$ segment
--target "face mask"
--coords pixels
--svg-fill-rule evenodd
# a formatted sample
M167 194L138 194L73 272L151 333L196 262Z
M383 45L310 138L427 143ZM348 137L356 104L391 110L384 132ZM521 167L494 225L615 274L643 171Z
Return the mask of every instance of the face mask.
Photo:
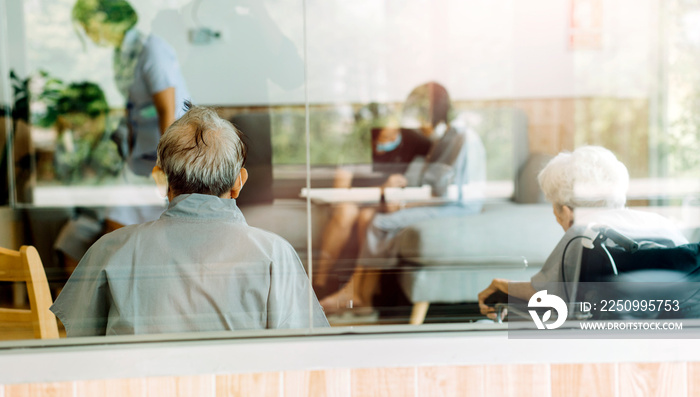
M395 150L400 144L402 140L402 136L400 132L394 141L385 143L377 143L376 151L380 152L389 152Z

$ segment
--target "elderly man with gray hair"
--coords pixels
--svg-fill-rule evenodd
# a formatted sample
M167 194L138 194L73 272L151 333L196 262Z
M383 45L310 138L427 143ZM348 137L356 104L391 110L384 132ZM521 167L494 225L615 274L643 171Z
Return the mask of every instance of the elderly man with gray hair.
M577 251L566 252L569 243L584 235L589 225L605 225L634 240L656 246L660 244L672 247L687 244L687 240L670 221L656 214L624 208L629 181L629 175L626 167L608 150L602 147L584 146L573 151L560 153L548 163L538 176L538 182L547 200L551 202L556 220L562 227L565 234L548 258L540 271L528 282L494 279L490 285L478 295L481 313L491 318L495 318L495 307L488 303L492 294L505 294L527 301L539 290L547 289L548 293L564 297L565 292L560 290L565 280L564 275L575 274L570 267L574 262L564 261L564 256L580 254L580 244Z
M166 184L169 206L158 220L122 228L104 236L88 250L51 309L63 323L69 336L136 334L276 328L326 327L328 323L318 302L297 254L288 242L274 234L248 226L235 201L249 175L244 167L246 148L240 133L231 123L218 117L215 111L202 107L190 107L187 113L169 127L158 145L158 159L153 175Z

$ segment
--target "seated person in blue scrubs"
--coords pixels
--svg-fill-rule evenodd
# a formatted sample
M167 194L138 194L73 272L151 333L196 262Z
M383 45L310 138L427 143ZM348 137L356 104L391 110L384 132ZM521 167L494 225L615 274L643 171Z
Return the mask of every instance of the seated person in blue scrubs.
M412 128L380 128L372 131L372 153L373 171L381 173L385 179L380 186L381 189L406 186L408 182L405 174L412 162L423 160L430 150L433 142L430 137L436 126L447 121L450 110L449 96L445 88L435 82L430 82L414 88L406 99L403 109L401 124L413 122ZM376 206L361 206L351 202L336 204L324 228L319 257L315 263L314 286L321 296L338 289L328 281L337 262L354 237L362 247L369 224L377 211ZM334 188L352 188L353 173L340 167L334 179ZM326 310L332 309L331 305L327 305Z
M158 145L158 158L154 174L167 183L168 208L156 221L124 227L102 237L86 253L51 309L64 324L68 336L142 334L250 329L323 327L328 325L297 254L288 242L274 234L248 226L235 201L248 177L244 164L247 151L240 132L229 122L220 118L213 109L192 106L185 115L169 127Z
M374 207L344 212L346 219L357 219L357 229L360 248L352 276L339 290L321 299L321 303L327 314L340 313L352 308L355 314L374 314L373 301L379 290L379 269L389 269L399 265L397 237L405 228L423 221L441 218L475 214L480 212L483 204L482 190L486 175L486 153L480 138L460 117L454 117L450 96L444 86L435 82L429 82L414 89L405 102L402 118L406 125L411 118L423 135L430 139L431 144L424 156L415 156L402 174L392 173L381 188L429 185L433 196L440 199L435 202L415 203L406 208L400 203L387 202L379 213ZM329 258L326 248L332 230L325 228L320 263ZM389 145L385 149L395 149L396 140L387 140ZM453 198L447 193L451 184L456 188ZM351 230L352 223L344 222L346 230Z
M371 207L361 207L355 203L345 202L337 204L333 207L331 215L324 229L324 237L321 244L321 253L314 277L314 285L321 296L326 287L332 267L339 258L342 252L351 241L353 231L357 232L357 241L363 241L369 222L375 214L377 208ZM421 158L427 155L432 143L430 139L412 129L382 128L373 139L373 154L374 170L388 176L386 180L381 186L382 189L389 187L406 186L406 180L404 173L415 158ZM334 188L351 188L353 176L350 171L339 168L336 172L334 183Z

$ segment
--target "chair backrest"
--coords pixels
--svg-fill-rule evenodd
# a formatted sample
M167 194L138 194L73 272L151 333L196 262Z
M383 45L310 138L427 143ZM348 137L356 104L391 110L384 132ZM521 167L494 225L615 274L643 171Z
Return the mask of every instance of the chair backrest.
M652 299L665 300L679 300L683 306L683 312L676 313L660 311L626 313L622 312L599 313L598 318L604 318L599 315L604 313L606 318L616 318L620 316L627 318L656 318L656 316L698 318L700 311L696 308L700 302L698 294L700 262L700 243L692 243L684 245L641 249L631 253L618 246L608 247L608 254L599 247L581 250L580 274L578 278L580 285L576 286L576 301L620 300L639 301ZM613 260L618 274L614 276L610 258ZM592 282L586 287L581 286Z
M271 126L271 117L269 112L238 114L230 120L245 136L244 140L247 145L247 156L245 166L250 176L236 201L237 205L260 204L270 203L274 200L273 189Z
M29 323L33 326L35 338L42 339L59 338L56 316L48 309L53 304L45 272L37 250L32 246L22 246L19 251L0 248L0 281L21 282L26 283L29 299L30 309L18 309L0 308L0 322Z

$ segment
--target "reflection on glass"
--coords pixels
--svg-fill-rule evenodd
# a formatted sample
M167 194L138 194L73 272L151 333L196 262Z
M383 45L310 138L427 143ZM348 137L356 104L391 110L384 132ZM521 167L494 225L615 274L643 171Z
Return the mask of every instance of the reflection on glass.
M207 283L219 284L225 276L229 283L224 289L229 295L219 297L221 310L193 307L202 302L186 291L171 300L171 310L193 321L190 328L169 317L166 309L157 320L131 311L137 319L109 320L119 324L95 332L88 313L79 320L66 319L67 334L148 333L201 330L282 328L304 328L328 325L309 286L298 252L305 260L306 228L286 227L286 219L305 220L304 202L287 198L273 202L272 141L281 112L273 114L269 105L279 103L302 104L304 77L300 38L301 3L296 1L269 5L254 1L177 1L168 3L96 0L18 1L9 7L14 20L3 18L27 61L11 58L13 93L3 80L2 92L14 94L15 189L19 204L26 209L26 244L35 245L41 254L54 297L75 295L74 281L91 279L90 258L106 259L109 249L96 248L86 253L99 237L128 224L158 219L165 208L151 176L160 135L183 111L183 101L194 97L196 103L216 104L220 116L235 123L245 133L248 146L247 167L251 175L235 205L243 210L247 224L282 233L290 243L254 228L250 237L257 240L236 251L231 245L236 236L216 233L225 243L206 241L191 250L211 252L210 247L243 255L236 274L216 268L218 257L205 264L190 262L191 268L168 277L158 261L137 267L145 273L130 278L136 290L149 281L167 288L199 271L202 295L214 296ZM1 285L1 300L22 306L21 292ZM244 256L261 243L260 250L277 260L262 270L265 261ZM118 269L105 276L109 283L130 289ZM63 307L65 312L76 311L92 302L80 298ZM303 147L303 111L300 125L293 124L295 141ZM118 301L121 310L133 303L127 299ZM169 248L155 245L153 256ZM260 287L272 283L280 288ZM155 174L163 182L173 182ZM66 278L75 272L68 285Z
M698 1L602 1L482 2L470 0L422 1L331 1L171 0L165 1L29 0L6 3L7 15L0 16L8 34L0 47L2 106L14 116L1 124L12 133L13 152L8 157L14 198L24 213L5 208L18 220L5 245L32 244L38 248L55 296L80 258L104 231L159 216L164 202L150 176L159 137L168 121L156 105L174 89L176 106L189 93L195 104L217 106L218 114L244 131L249 150L246 166L250 177L237 202L249 225L277 233L291 244L323 299L345 286L346 295L328 306L334 324L380 324L417 322L483 321L477 297L495 278L529 282L544 266L563 234L536 176L557 153L593 144L611 150L630 172L627 206L661 215L671 220L691 243L700 239L697 119ZM476 181L481 182L478 211L423 218L424 213L447 211L445 203L475 191L458 187L448 159L428 168L417 157L431 157L431 150L461 153L456 145L436 138L453 130L474 132L463 145L468 153L483 146L485 169ZM67 90L82 85L99 87L108 106L103 109L95 89L84 95ZM444 127L432 124L436 112L448 108ZM393 174L402 174L389 182L407 187L379 188ZM60 110L57 101L66 93L70 109ZM394 222L392 215L422 213L402 220ZM310 186L306 185L307 147L310 161ZM154 69L138 67L147 54ZM353 277L358 262L364 276ZM306 196L313 204L307 215Z
M58 135L54 155L54 168L47 164L38 163L39 181L53 169L55 174L45 179L55 179L65 184L70 184L78 181L95 178L99 181L107 177L115 177L122 168L122 159L117 146L110 138L106 130L106 119L108 111L108 106L102 91L95 83L84 82L71 84L61 92L57 101L55 110Z
M102 90L93 83L86 82L71 84L60 92L55 103L55 109L47 109L46 116L54 115L58 132L55 149L47 156L37 156L38 181L45 182L55 181L66 185L94 181L98 183L107 178L114 179L123 167L123 160L118 147L107 132L106 123L108 107ZM67 275L70 275L87 250L103 233L103 211L99 209L78 208L74 218L66 221L55 240L54 246L64 265ZM53 164L47 162L53 157Z
M355 229L358 249L356 267L348 282L340 281L339 290L323 298L321 302L327 313L343 312L347 309L373 311L372 300L377 290L379 273L373 267L390 268L398 264L400 245L399 233L413 224L478 213L483 203L482 189L486 174L485 152L479 136L451 114L452 107L448 91L439 83L431 82L419 86L410 93L403 107L402 123L410 125L413 129L384 128L373 131L373 153L374 169L384 173L386 178L379 188L380 203L361 208L355 203L343 203L335 206L323 233L316 289L324 290L331 272L331 268L351 239ZM406 199L413 199L409 195L403 200L387 196L392 190L412 187L428 191L435 201L414 202L407 205ZM336 175L335 188L347 188L351 186L352 175L342 169Z
M130 3L124 0L113 1L97 0L78 0L72 8L72 20L82 28L86 36L98 46L114 48L113 62L115 83L119 91L126 99L126 122L114 134L124 153L128 167L125 171L125 180L148 185L156 157L155 150L160 137L174 120L182 115L184 102L190 98L175 52L167 42L154 35L147 35L136 29L138 15ZM150 221L158 218L164 207L157 205L148 207L122 207L108 210L108 230L113 230L122 226Z

